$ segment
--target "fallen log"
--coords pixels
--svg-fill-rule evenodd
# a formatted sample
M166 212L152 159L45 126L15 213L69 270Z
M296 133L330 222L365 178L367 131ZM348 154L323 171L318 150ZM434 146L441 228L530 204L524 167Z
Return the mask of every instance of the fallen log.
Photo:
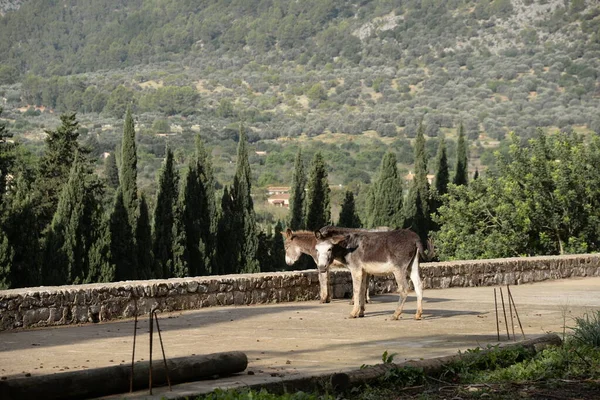
M463 354L455 355L423 360L411 360L400 363L388 363L380 364L346 372L333 374L330 379L332 388L336 391L345 391L352 387L373 381L383 376L389 371L399 368L410 367L422 369L425 374L433 374L440 371L443 366L451 362L460 360ZM558 335L554 334L548 334L539 337L515 343L499 346L502 348L521 346L531 350L535 353L540 351L549 346L556 345L561 345L562 341ZM489 349L483 349L480 354L484 354L490 351Z
M38 398L46 400L57 399L83 399L129 392L130 387L131 365L126 365L115 366L53 374L27 377L0 381L0 398L4 400L31 399ZM169 376L172 383L189 382L219 376L225 376L244 371L247 367L248 361L246 354L241 352L224 352L204 355L174 358L167 361ZM133 390L142 390L149 387L149 361L135 363L133 382ZM152 370L152 376L153 386L163 386L167 384L166 372L163 362L154 362Z

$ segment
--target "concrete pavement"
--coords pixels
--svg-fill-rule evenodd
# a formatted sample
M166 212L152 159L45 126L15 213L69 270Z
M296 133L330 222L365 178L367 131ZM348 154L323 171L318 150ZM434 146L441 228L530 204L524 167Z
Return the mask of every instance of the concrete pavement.
M401 320L391 320L398 296L394 294L373 296L363 319L348 319L350 308L346 299L337 299L329 304L320 304L316 301L266 305L218 307L159 315L161 329L167 358L228 351L243 351L248 355L249 363L246 373L224 379L204 381L174 386L175 394L188 395L221 387L229 387L358 368L362 365L380 363L383 352L396 353L395 361L435 357L454 354L458 351L497 342L493 287L426 290L424 294L424 320L413 320L416 304L414 293L410 296ZM131 363L133 319L119 322L4 332L0 332L0 378L5 379L40 374L46 374ZM510 287L527 337L552 332L562 334L564 326L574 326L573 318L600 308L600 277L550 281ZM148 321L146 316L139 318L136 360L148 360ZM161 355L155 335L153 360L160 360ZM501 313L501 342L507 342L504 320ZM158 387L154 391L159 397L173 395ZM515 332L520 339L520 330L515 317L514 322ZM508 316L508 301L504 287L506 310Z

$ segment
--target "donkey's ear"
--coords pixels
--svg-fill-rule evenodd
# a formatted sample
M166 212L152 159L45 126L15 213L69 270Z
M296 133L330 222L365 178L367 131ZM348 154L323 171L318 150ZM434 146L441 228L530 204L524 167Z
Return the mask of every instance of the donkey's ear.
M289 239L291 238L293 233L291 229L290 228L286 229L286 231L282 232L281 232L283 236L287 239Z
M336 235L331 238L332 243L336 245L341 245L339 246L345 247L346 241L346 236L344 235Z
M320 231L319 230L315 230L317 231L314 231L314 236L315 234L316 239L320 240L324 239L324 238Z

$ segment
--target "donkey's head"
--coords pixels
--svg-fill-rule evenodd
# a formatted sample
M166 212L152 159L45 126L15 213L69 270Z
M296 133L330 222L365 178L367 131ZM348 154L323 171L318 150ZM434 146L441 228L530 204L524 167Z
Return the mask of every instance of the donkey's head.
M302 254L302 250L298 242L297 237L289 227L286 231L282 232L282 234L284 237L285 259L287 265L292 265L299 259Z
M319 231L315 231L316 244L315 246L317 259L316 259L319 272L326 272L328 268L334 260L334 247L343 243L346 239L344 235L336 234L323 234Z

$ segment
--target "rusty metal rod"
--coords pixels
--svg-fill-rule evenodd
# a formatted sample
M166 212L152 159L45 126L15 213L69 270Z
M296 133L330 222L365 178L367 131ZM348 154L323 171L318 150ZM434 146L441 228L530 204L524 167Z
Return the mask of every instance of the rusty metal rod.
M526 339L522 325L519 317L514 299L510 290L509 288L508 290L509 300L512 301L513 307L514 307L516 316L522 333L523 339Z
M137 316L137 301L135 302L134 329L133 343L132 358L131 366L130 387L130 393L134 392L133 391L134 366L135 358L136 337L137 329L137 325L138 321Z
M502 289L501 286L499 289L500 293L503 310L505 325L506 325L507 333L508 340L510 340L510 334L507 321L505 306Z
M499 327L498 312L497 297L496 292L496 288L494 288L494 294L495 308L495 312L497 331L497 340L500 341Z
M510 300L510 296L508 299L509 304L509 308L511 325L512 328L513 340L516 340L516 337L514 327L514 319L512 311L512 303ZM507 283L507 293L510 293L509 285Z
M152 318L153 311L150 311L149 326L149 394L152 395L152 362L153 342L153 316Z
M169 386L169 390L172 391L170 379L169 375L169 371L165 354L164 347L163 343L157 315L156 311L155 310L154 314L157 330L161 347L163 358L168 386Z

